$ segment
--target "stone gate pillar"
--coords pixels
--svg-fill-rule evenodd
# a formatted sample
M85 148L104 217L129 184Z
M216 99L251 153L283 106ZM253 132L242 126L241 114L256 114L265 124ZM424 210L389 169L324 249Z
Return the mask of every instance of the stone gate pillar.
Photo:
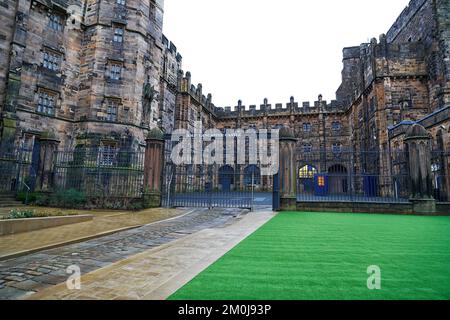
M163 171L164 155L164 133L158 128L153 128L150 132L146 140L146 144L144 164L144 196L143 194L144 205L146 208L157 207L161 206L162 175Z
M408 165L410 181L410 200L413 204L414 212L419 213L436 213L436 202L433 197L433 193L431 169L431 136L424 127L418 124L414 124L407 130L404 141L408 155Z
M279 175L280 195L281 199L280 203L281 209L285 211L290 210L296 211L297 196L296 183L295 153L296 144L297 140L294 135L293 131L288 128L281 128L279 135Z
M41 192L52 192L53 190L54 159L60 141L57 139L55 134L51 132L44 132L39 139L40 143L39 162L38 169L36 173L37 177L36 184L36 191Z

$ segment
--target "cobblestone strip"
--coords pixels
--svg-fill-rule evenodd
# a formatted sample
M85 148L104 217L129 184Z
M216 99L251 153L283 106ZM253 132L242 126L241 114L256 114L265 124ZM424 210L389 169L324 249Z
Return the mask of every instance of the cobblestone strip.
M0 262L0 299L16 299L26 295L30 295L43 289L66 281L69 276L66 272L67 267L74 265L79 266L83 275L136 254L186 236L207 228L223 227L233 223L245 211L238 209L216 209L210 211L206 209L198 209L187 215L174 219L153 224L88 241L41 252L34 254Z

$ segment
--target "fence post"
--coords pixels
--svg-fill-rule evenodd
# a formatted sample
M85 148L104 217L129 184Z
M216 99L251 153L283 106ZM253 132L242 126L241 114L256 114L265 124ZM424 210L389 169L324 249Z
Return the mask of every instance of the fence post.
M49 193L53 191L54 157L59 145L60 141L56 137L56 135L52 132L44 132L39 139L40 141L39 164L37 175L37 191L40 192Z
M149 133L146 140L146 146L144 160L144 182L143 203L145 208L160 207L161 205L162 177L164 161L164 133L158 128L154 128Z
M280 192L281 197L280 202L280 209L285 211L290 210L295 211L297 206L296 178L295 161L294 154L295 156L295 148L297 140L291 130L285 127L280 130L279 137L280 147L279 166Z
M409 163L408 167L410 180L411 192L410 200L413 204L413 210L417 213L436 213L436 202L433 196L431 164L431 143L430 145L431 136L424 127L418 124L414 124L407 130L404 141L407 147L408 153Z

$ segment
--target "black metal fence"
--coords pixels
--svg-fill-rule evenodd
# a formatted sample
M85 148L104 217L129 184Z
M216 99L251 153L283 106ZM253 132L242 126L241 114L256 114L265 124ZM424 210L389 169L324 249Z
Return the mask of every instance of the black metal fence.
M144 166L144 153L142 152L104 148L82 148L77 150L67 151L59 151L55 152L54 163L54 170L53 183L55 190L64 190L73 189L84 192L88 197L100 197L137 198L142 196L143 192Z
M33 151L22 147L13 147L9 148L2 145L0 152L0 192L9 193L15 193L20 191L34 188L34 184L36 179L36 168L32 165L33 161Z
M269 177L262 177L257 172L245 173L241 170L235 170L231 167L227 166L209 166L205 167L199 166L184 166L166 165L163 183L163 197L162 202L164 207L205 207L212 208L216 207L231 208L253 208L257 206L272 206L272 191L262 186L263 181Z
M299 157L297 177L297 195L298 201L307 202L364 202L401 203L409 201L410 191L410 182L407 169L407 154L403 151L398 150L394 152L384 152L368 151L312 152L303 154Z

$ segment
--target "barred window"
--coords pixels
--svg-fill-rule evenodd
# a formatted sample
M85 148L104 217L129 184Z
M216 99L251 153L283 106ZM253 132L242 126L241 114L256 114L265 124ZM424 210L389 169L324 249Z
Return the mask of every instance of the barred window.
M116 63L111 63L110 68L110 79L116 80L120 80L122 71L122 64Z
M114 144L102 144L100 152L100 164L104 166L112 166L114 165L117 153L117 146Z
M337 132L341 130L341 123L336 121L337 122L333 122L332 125L332 130L335 132Z
M312 127L311 123L304 123L303 126L303 132L307 133L311 132L312 128Z
M125 6L126 4L126 0L116 0L116 2L118 5Z
M43 66L45 68L49 70L56 71L60 71L61 55L51 51L46 51L48 50L44 51Z
M118 116L117 118L118 110L118 105L119 105L118 101L114 100L108 100L107 105L107 116L106 120L110 122L117 122Z
M337 153L341 153L342 149L342 148L341 144L337 143L336 143L332 145L332 152L336 154Z
M62 16L58 14L54 13L53 12L50 16L49 23L49 27L54 30L57 31L62 31L63 29L63 20L64 20Z
M116 27L114 30L114 36L113 40L115 43L119 43L119 44L123 43L123 41L124 29L121 27Z
M51 93L46 91L42 91L37 95L39 95L38 100L37 112L46 114L50 115L54 115L55 113L56 100L57 98L56 94Z
M313 148L312 144L305 144L303 147L303 152L306 153L311 153Z

